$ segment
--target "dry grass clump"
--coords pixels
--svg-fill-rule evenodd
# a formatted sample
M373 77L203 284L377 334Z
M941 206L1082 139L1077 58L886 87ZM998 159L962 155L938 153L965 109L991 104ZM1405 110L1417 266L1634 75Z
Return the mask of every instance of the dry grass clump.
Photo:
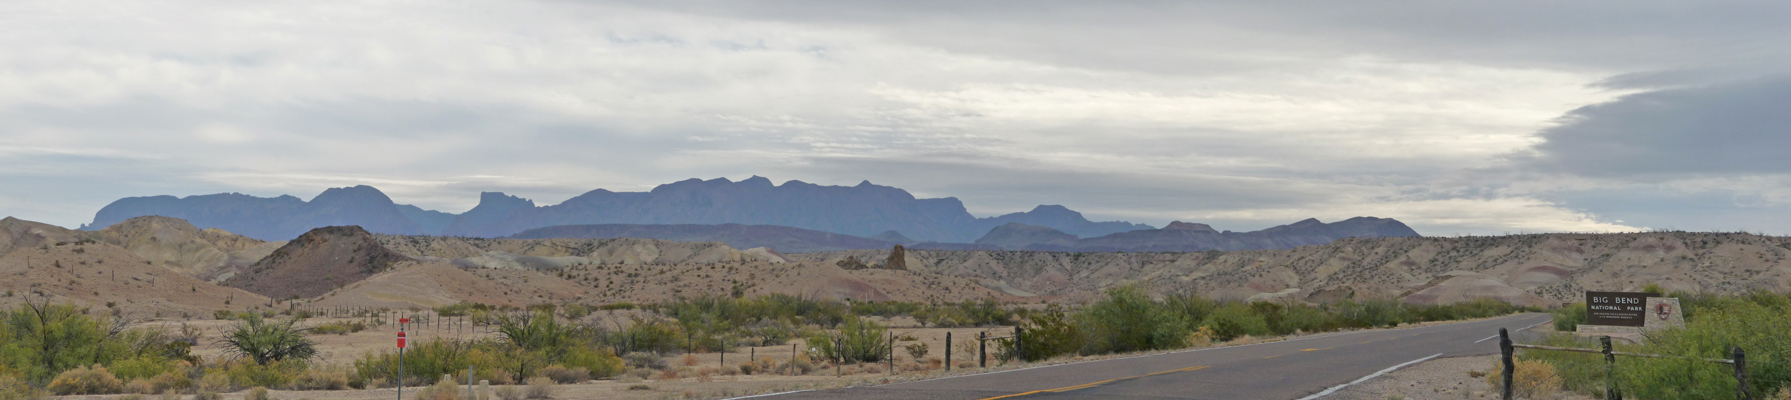
M680 361L683 366L691 367L696 366L700 363L694 354L685 354Z
M562 384L572 384L585 382L592 379L587 369L583 367L579 367L568 369L562 366L556 365L552 365L541 370L540 374Z
M326 369L318 368L304 371L294 378L290 387L295 390L343 390L349 386L349 372L338 369Z
M521 400L525 397L523 391L512 385L504 385L495 391L498 398L502 400Z
M1549 399L1554 397L1556 393L1562 386L1563 380L1557 373L1553 365L1543 360L1519 360L1514 363L1513 383L1512 388L1513 394L1519 397L1530 399ZM1494 357L1495 366L1486 376L1486 382L1494 387L1500 387L1503 381L1502 374L1502 364Z
M451 380L443 379L434 384L423 389L419 394L418 398L424 400L460 400L461 388Z
M552 397L558 389L554 380L544 377L534 377L525 380L526 388L526 397L530 399L548 399Z
M258 386L250 389L250 390L244 400L270 400L270 395L267 388ZM458 400L456 399L446 399L449 400Z
M78 367L65 371L57 376L46 388L51 392L60 395L114 394L124 391L124 383L100 365L96 364L90 368Z
M678 370L669 370L660 371L656 379L661 381L674 380L680 379L682 377Z

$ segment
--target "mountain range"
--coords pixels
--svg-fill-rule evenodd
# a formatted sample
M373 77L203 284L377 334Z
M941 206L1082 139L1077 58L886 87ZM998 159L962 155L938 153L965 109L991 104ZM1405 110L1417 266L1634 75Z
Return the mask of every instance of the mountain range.
M232 193L179 197L163 195L120 199L102 208L82 230L95 230L141 216L163 216L182 219L201 229L215 228L266 241L289 240L317 227L356 225L374 234L423 235L492 238L598 238L631 237L725 242L740 248L769 247L788 252L883 248L897 244L934 249L1021 249L1097 251L1182 251L1278 248L1321 243L1350 236L1417 236L1416 232L1394 220L1370 219L1380 224L1370 228L1351 220L1329 225L1312 220L1254 233L1215 232L1201 224L1182 224L1202 229L1156 229L1148 225L1119 221L1097 222L1061 205L1040 205L1029 211L984 218L974 217L956 198L919 199L902 189L863 182L855 186L826 186L792 180L776 186L767 178L755 176L741 181L691 179L658 186L647 192L590 191L559 204L538 206L531 200L499 192L482 192L478 206L459 215L397 203L373 186L332 188L307 201L288 195L268 198ZM1028 241L1009 237L1020 226L1046 229L1059 240Z

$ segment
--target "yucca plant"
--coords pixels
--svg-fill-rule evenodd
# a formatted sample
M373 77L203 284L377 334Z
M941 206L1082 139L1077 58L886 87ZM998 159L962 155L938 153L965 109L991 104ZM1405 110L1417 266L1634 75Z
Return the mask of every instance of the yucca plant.
M242 321L219 341L225 352L239 358L246 357L261 365L266 365L271 362L286 360L307 360L317 355L315 342L305 338L303 329L294 328L297 319L281 321L269 321L259 314L248 313Z

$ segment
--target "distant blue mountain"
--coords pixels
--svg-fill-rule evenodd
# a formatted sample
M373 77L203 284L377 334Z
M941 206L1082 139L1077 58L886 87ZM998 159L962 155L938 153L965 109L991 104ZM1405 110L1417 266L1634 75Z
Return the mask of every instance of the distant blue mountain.
M166 196L134 197L117 200L98 211L92 224L83 225L82 229L97 230L139 216L156 215L183 219L200 228L217 228L257 239L273 241L292 239L317 227L358 225L371 232L395 234L422 234L426 232L419 223L410 217L384 193L370 186L328 189L308 202L289 195L266 198L234 193L182 197ZM427 220L431 212L418 209L417 215Z
M102 208L84 229L98 229L136 216L157 215L184 219L201 228L218 228L264 240L289 240L316 227L358 225L373 233L505 237L532 229L568 225L627 224L645 225L700 224L774 225L862 237L897 238L908 242L970 243L998 226L1014 223L1046 227L1081 237L1095 237L1155 228L1127 222L1094 222L1075 211L1056 205L1042 205L1030 211L977 219L955 198L918 199L903 189L863 182L854 186L824 186L793 180L777 186L768 179L756 176L742 181L693 179L662 185L646 192L616 192L598 189L554 205L539 206L529 200L496 192L482 193L478 206L460 215L395 203L378 189L368 186L329 189L309 201L290 196L266 198L234 193L182 197L160 196L123 198Z

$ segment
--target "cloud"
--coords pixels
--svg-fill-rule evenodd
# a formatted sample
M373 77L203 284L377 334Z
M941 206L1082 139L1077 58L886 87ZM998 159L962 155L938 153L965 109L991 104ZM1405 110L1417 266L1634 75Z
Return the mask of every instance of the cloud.
M1699 189L1683 175L1740 182L1772 200L1784 162L1767 159L1774 119L1750 100L1775 100L1784 80L1765 77L1788 60L1777 44L1791 38L1774 17L1790 6L1772 3L1707 6L1667 2L1348 4L1081 2L494 1L357 3L328 1L238 3L193 0L156 3L14 1L0 6L0 24L20 33L0 40L0 185L44 194L0 197L0 210L29 210L29 217L71 226L117 196L231 192L308 197L328 187L373 183L400 201L453 212L472 208L478 191L501 190L551 204L595 188L629 191L692 177L759 175L847 186L866 179L932 196L957 196L979 215L1021 211L1041 203L1065 204L1099 218L1155 223L1204 219L1249 229L1310 217L1395 216L1425 231L1623 230L1646 218L1609 216L1599 202L1573 196L1572 187L1614 188L1644 194ZM1723 125L1719 140L1688 139L1684 131ZM1676 175L1670 190L1623 186Z
M1539 136L1544 141L1534 146L1531 153L1518 156L1520 161L1535 169L1587 176L1631 180L1655 180L1679 177L1732 174L1791 174L1791 157L1786 157L1783 150L1791 147L1791 113L1785 112L1784 104L1791 104L1791 75L1689 88L1662 90L1625 96L1614 101L1579 108L1563 117L1560 126L1544 130Z

